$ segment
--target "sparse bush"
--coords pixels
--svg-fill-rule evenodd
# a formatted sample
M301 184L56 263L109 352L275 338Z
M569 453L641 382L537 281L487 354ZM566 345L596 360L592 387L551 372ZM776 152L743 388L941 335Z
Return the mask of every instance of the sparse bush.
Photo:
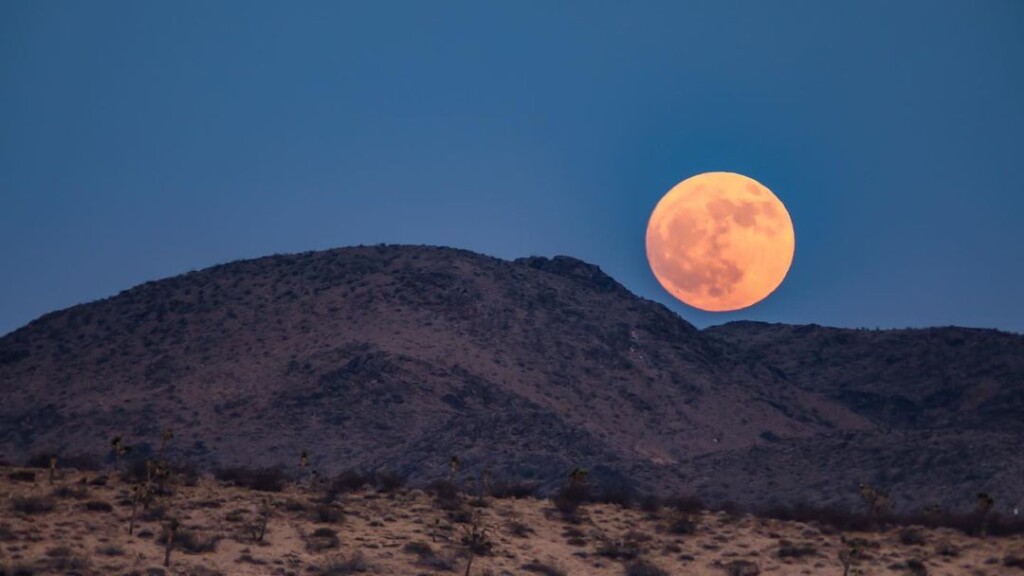
M805 543L803 544L796 544L788 540L780 540L777 555L779 559L792 558L801 558L805 556L812 556L816 554L817 550L813 545Z
M368 485L372 484L373 480L372 476L355 470L346 470L334 478L331 482L328 492L332 495L331 500L333 500L335 495L348 493L357 491Z
M624 574L627 576L669 576L669 573L665 570L645 560L636 560L624 566Z
M261 468L233 467L216 470L214 474L218 480L258 491L275 492L281 492L290 480L281 468Z
M328 528L317 528L314 532L307 536L306 541L307 550L311 552L319 552L330 549L336 548L341 544L336 531Z
M519 567L524 571L540 574L544 576L566 576L566 572L560 568L545 564L537 560L534 560Z
M704 511L707 507L703 500L696 496L690 495L686 495L669 500L667 503L672 508L681 512L692 514Z
M349 574L370 572L371 567L361 552L357 551L349 559L341 558L337 558L329 560L319 566L316 571L316 574L324 576L341 576Z
M456 485L452 482L444 480L439 480L429 484L426 488L426 492L434 496L436 505L441 509L450 511L462 508L462 500L461 495Z
M491 490L491 494L494 498L501 499L513 498L518 499L532 497L536 496L538 489L538 483L521 481L512 483L499 483L494 485Z
M52 495L57 498L82 500L88 497L88 489L84 486L59 486L52 491Z
M36 482L36 472L28 470L17 470L8 473L8 479L12 481L21 482Z
M396 472L390 471L381 471L376 474L376 487L379 492L387 494L393 493L406 485L406 478Z
M727 576L758 576L760 572L759 566L754 562L743 560L737 560L728 563L724 566Z
M920 529L913 527L908 527L901 530L898 537L901 544L909 546L912 545L917 546L926 544L926 540L924 534Z
M96 512L113 512L113 507L109 503L102 501L96 500L92 500L94 501L89 501L84 504L84 508L89 511Z
M1024 569L1024 557L1011 555L1006 555L1003 560L1003 565L1007 567L1014 567Z
M55 505L52 497L30 496L19 496L11 498L11 509L15 512L28 515L47 513L53 511Z
M693 522L691 514L678 510L674 510L670 516L667 528L669 533L679 535L689 535L696 532L696 524Z
M616 505L626 509L631 508L635 498L635 493L633 489L624 483L617 483L603 487L594 501L597 502Z
M409 542L403 546L402 550L405 552L416 555L422 558L423 557L433 556L435 553L432 547L428 543L422 542Z
M575 523L581 520L577 514L580 506L584 503L589 500L589 488L584 484L577 484L567 486L558 491L552 499L554 506L562 515L564 520Z
M314 522L331 524L343 522L344 518L344 514L342 510L339 506L332 504L318 504L314 510L313 515Z
M173 548L176 550L181 550L187 553L198 554L215 551L219 540L219 536L203 534L199 531L182 526L178 526L173 533ZM162 545L167 542L168 532L167 526L155 540L157 543Z

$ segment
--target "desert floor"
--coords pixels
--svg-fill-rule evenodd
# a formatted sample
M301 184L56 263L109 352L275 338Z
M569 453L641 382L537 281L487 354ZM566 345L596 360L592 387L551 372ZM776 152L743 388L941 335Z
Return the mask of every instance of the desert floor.
M51 486L47 470L0 467L0 574L285 575L368 573L390 575L465 574L474 526L478 535L470 573L476 575L541 574L654 576L659 575L840 575L845 572L839 556L853 544L857 550L849 574L1003 575L1024 572L1024 536L980 539L946 529L894 528L877 532L841 534L822 526L713 512L686 514L666 507L642 509L605 504L583 504L571 522L546 499L459 498L442 502L424 491L400 489L387 494L367 489L338 495L331 504L324 504L324 491L292 485L279 492L262 492L224 484L206 476L191 485L174 485L169 495L155 496L146 509L139 504L133 533L129 535L133 487L110 474L61 470ZM178 523L167 569L164 565L166 530L174 518ZM257 537L265 514L265 535Z

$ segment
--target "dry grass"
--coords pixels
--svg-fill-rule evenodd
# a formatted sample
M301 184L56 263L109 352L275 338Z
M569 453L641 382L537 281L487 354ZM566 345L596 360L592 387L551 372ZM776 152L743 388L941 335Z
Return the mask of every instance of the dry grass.
M17 468L0 469L0 492L8 494L11 508L0 525L0 574L54 575L72 573L84 575L161 573L170 519L178 520L168 574L252 576L275 573L322 575L367 574L463 574L473 540L466 537L475 529L486 535L487 547L476 546L471 575L514 574L620 576L686 575L690 576L842 574L838 555L847 545L859 548L853 568L872 575L993 576L1024 572L1024 535L977 538L949 528L895 527L879 532L838 531L826 520L783 520L704 510L694 499L657 504L636 499L632 508L585 499L485 498L483 507L444 484L427 493L351 476L337 485L315 491L286 482L277 492L254 489L263 483L202 477L190 487L183 479L137 514L134 535L127 535L131 487L117 476L97 484L95 472L66 471L57 486L50 486L44 476L28 482ZM266 514L266 532L261 541L253 538L249 529Z

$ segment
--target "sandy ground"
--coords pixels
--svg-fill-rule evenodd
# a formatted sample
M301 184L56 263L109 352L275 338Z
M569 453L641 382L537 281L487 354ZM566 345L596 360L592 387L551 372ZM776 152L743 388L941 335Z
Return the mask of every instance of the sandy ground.
M856 540L859 550L849 574L1024 575L1024 567L1010 566L1015 558L1024 558L1024 537L978 539L949 530L919 530L919 543L905 544L898 528L874 533L838 533L814 525L704 512L685 517L665 507L652 512L603 504L583 504L575 522L569 522L546 500L485 498L480 506L465 505L454 511L441 509L434 497L418 490L401 490L387 495L368 490L340 495L331 506L322 505L323 491L294 485L274 494L224 485L207 476L193 486L174 485L172 495L154 497L147 510L139 506L133 534L129 535L132 487L111 476L104 486L93 483L101 473L62 471L52 486L44 470L34 470L35 480L28 479L24 468L0 468L0 574L283 575L368 573L390 575L465 574L469 553L465 539L475 526L482 537L469 573L476 575L717 575L843 575L840 553ZM171 550L169 567L164 568L165 526L176 518L180 540ZM671 527L683 518L693 522L692 534L674 534ZM254 534L260 527L261 510L267 512L266 531L261 541ZM639 559L648 563L647 571L634 564Z

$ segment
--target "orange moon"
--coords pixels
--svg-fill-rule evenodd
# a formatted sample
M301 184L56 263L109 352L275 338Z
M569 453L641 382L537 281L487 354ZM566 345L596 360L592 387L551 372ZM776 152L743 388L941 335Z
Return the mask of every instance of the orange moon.
M787 274L792 262L795 248L795 235L790 215L780 200L767 188L755 180L739 174L727 172L708 172L691 177L674 186L659 202L651 215L646 232L646 252L651 269L662 286L676 298L689 305L707 311L722 312L743 309L763 300L779 286Z

